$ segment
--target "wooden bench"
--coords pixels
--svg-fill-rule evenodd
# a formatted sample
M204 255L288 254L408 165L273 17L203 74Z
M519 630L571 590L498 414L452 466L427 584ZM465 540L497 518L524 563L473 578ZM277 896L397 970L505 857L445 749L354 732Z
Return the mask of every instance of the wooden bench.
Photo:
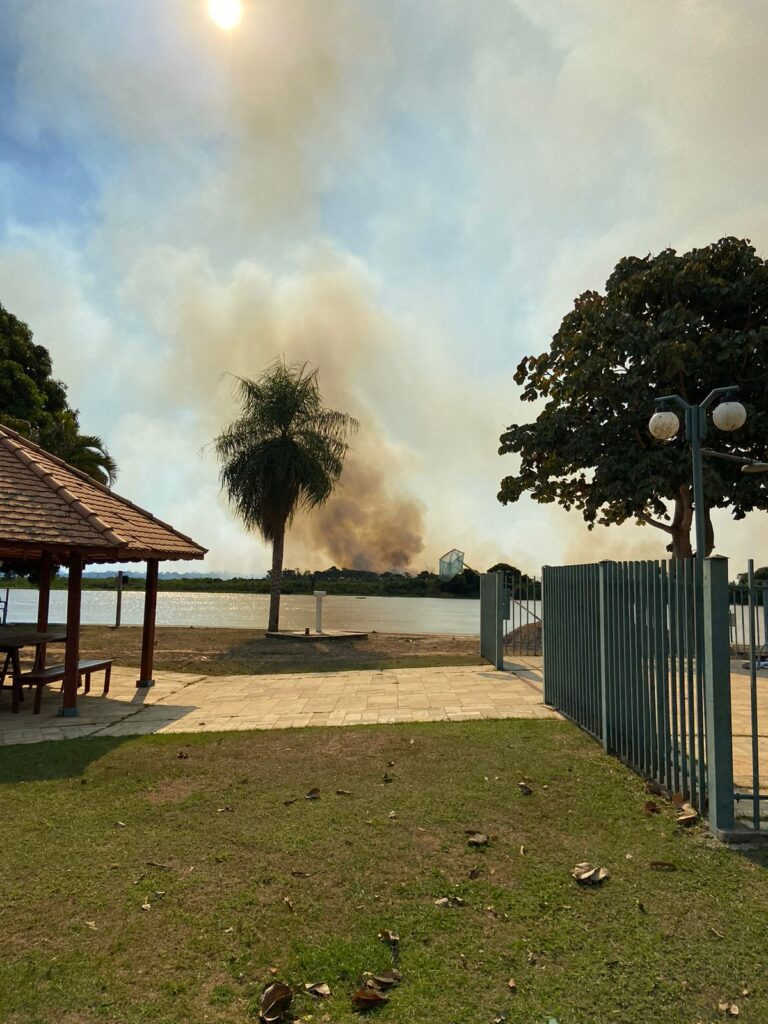
M43 688L47 683L58 682L63 682L65 675L65 665L48 666L44 669L22 673L20 679L21 683L36 687L33 713L38 714L40 710ZM105 672L103 694L107 696L109 692L112 661L105 659L83 660L78 662L78 688L84 676L85 683L84 693L89 694L91 676L93 672L101 671Z

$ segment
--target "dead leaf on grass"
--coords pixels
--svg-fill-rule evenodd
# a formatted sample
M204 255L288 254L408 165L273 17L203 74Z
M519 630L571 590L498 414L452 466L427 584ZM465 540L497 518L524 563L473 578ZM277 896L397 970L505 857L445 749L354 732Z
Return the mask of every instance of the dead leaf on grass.
M177 758L180 759L189 759L190 755L186 752L182 750L177 754Z
M230 805L227 805L217 808L218 813L233 812L233 807Z
M284 806L289 806L293 804L297 801L297 798L294 798L283 801Z
M123 828L127 827L126 823L123 822L119 820L115 822L115 827Z
M516 982L514 978L510 978L507 983L508 989L512 992L517 992L517 986Z
M348 790L344 789L337 789L336 791L336 795L339 796L351 796L352 792Z
M265 988L260 1001L260 1017L265 1022L278 1022L282 1020L289 1009L292 1001L292 990L286 985L280 982L273 982Z
M354 1011L366 1011L384 1004L388 1001L388 997L376 988L359 988L352 996L352 1003Z
M690 826L698 820L698 811L689 803L685 803L682 807L679 815L676 820L677 823L686 827Z
M146 902L141 905L141 909L144 911L149 911L151 908L151 904L148 902Z
M489 837L484 833L468 830L464 833L468 836L467 844L472 847L486 847L489 843Z
M607 868L601 867L597 867L587 862L583 862L576 865L571 871L571 876L579 883L583 885L598 885L610 878L610 874Z
M681 810L686 802L684 797L680 792L676 792L672 794L670 799L674 806Z
M292 877L301 879L310 878L310 874L307 872L298 870L291 872Z
M387 762L387 766L390 767L390 768L395 766L395 762L392 760L391 760Z
M651 861L649 865L652 870L663 872L673 872L677 870L677 866L672 863L664 861Z
M389 815L388 814L389 819L396 819L397 816L395 811L393 809L391 812L390 810Z
M469 880L475 880L481 876L483 870L482 865L474 868L470 871L468 876Z
M331 991L328 985L322 982L316 982L314 983L305 983L304 988L306 992L315 997L321 999L331 997Z
M382 929L378 934L379 940L386 944L393 945L397 945L401 939L398 934L388 929Z
M518 788L523 796L528 796L532 795L533 790L528 784L521 780L518 784Z
M650 816L661 813L661 810L657 804L653 801L650 800L645 802L644 807L644 811L646 815L650 817Z
M402 977L401 973L394 968L393 970L373 975L372 979L378 987L386 990L397 985L401 981Z
M288 896L283 898L283 902L293 914L294 911L294 905Z
M454 907L461 907L465 906L465 901L463 898L452 895L438 898L433 901L435 906L443 908Z
M718 1007L719 1011L731 1017L738 1017L740 1012L738 1005L732 1001L724 1000L719 1002Z
M95 921L84 921L85 925L89 928L93 930L98 930L97 926Z
M320 798L320 790L318 787L314 787L308 791L306 795L306 800L316 800Z

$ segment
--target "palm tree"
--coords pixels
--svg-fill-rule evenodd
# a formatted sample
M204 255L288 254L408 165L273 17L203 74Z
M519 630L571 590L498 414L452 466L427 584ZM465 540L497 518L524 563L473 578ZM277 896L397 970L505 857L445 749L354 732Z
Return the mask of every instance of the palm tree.
M68 410L56 417L52 426L45 430L41 442L44 448L105 486L112 486L116 481L118 469L114 460L108 452L102 439L99 436L80 434L77 413Z
M237 378L237 392L241 402L241 414L213 442L220 464L220 481L238 518L250 529L257 529L265 540L273 543L268 631L278 630L280 596L286 529L297 512L321 506L331 494L340 476L348 448L347 435L359 425L350 415L324 408L319 389L317 371L309 369L306 363L286 365L284 359L278 359L256 380Z

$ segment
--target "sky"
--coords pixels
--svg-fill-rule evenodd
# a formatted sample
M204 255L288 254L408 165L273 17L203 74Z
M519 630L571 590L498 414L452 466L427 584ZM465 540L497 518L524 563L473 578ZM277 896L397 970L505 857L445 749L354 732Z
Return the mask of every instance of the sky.
M205 0L0 0L0 301L49 349L85 431L101 435L121 468L116 490L208 547L206 562L164 567L262 575L271 564L267 546L239 526L220 491L211 440L236 413L232 376L256 376L279 355L318 366L325 401L361 421L338 493L322 510L296 520L287 542L287 566L435 570L441 553L456 546L478 570L502 559L534 573L543 565L611 558L663 557L666 534L630 524L587 532L579 514L525 500L505 508L495 499L500 480L514 469L513 457L497 455L499 435L508 424L534 418L536 408L520 402L512 374L522 356L543 351L579 292L601 288L618 259L671 247L683 251L729 234L750 238L763 256L768 253L768 96L764 83L768 5L758 0L423 0L244 0L238 28L226 32L210 18ZM766 535L764 512L736 524L722 511L714 516L718 551L742 565Z

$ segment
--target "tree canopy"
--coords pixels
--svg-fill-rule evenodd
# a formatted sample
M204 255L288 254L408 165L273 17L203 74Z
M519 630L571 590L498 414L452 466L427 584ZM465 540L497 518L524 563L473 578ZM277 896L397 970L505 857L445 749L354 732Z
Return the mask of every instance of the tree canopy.
M305 364L288 365L280 358L256 380L237 378L242 414L215 439L214 446L220 462L220 481L238 518L250 529L257 529L273 546L269 632L278 630L285 532L295 514L302 509L308 511L324 503L330 496L341 474L348 446L347 435L357 427L357 422L346 414L325 408L322 403L317 373Z
M117 475L117 467L100 437L80 433L79 412L68 406L66 386L53 376L51 356L45 347L34 343L32 332L28 325L13 315L0 304L0 421L105 485L113 483Z
M522 358L514 377L526 402L543 403L534 422L510 425L501 437L499 453L519 456L519 469L502 480L498 498L504 505L516 501L527 491L537 502L554 502L580 512L589 526L618 524L631 520L656 527L669 535L669 548L677 558L691 555L690 532L693 515L690 454L682 430L673 441L659 442L647 430L655 398L676 393L692 404L701 401L713 388L737 384L748 415L746 425L732 435L722 434L710 423L704 447L764 461L768 455L768 266L748 241L729 237L680 255L670 248L654 256L622 258L609 278L603 294L590 290L578 296L544 354ZM705 458L704 479L708 555L714 544L710 509L731 508L734 519L742 519L751 509L768 509L768 492L760 476L742 475L737 464Z

